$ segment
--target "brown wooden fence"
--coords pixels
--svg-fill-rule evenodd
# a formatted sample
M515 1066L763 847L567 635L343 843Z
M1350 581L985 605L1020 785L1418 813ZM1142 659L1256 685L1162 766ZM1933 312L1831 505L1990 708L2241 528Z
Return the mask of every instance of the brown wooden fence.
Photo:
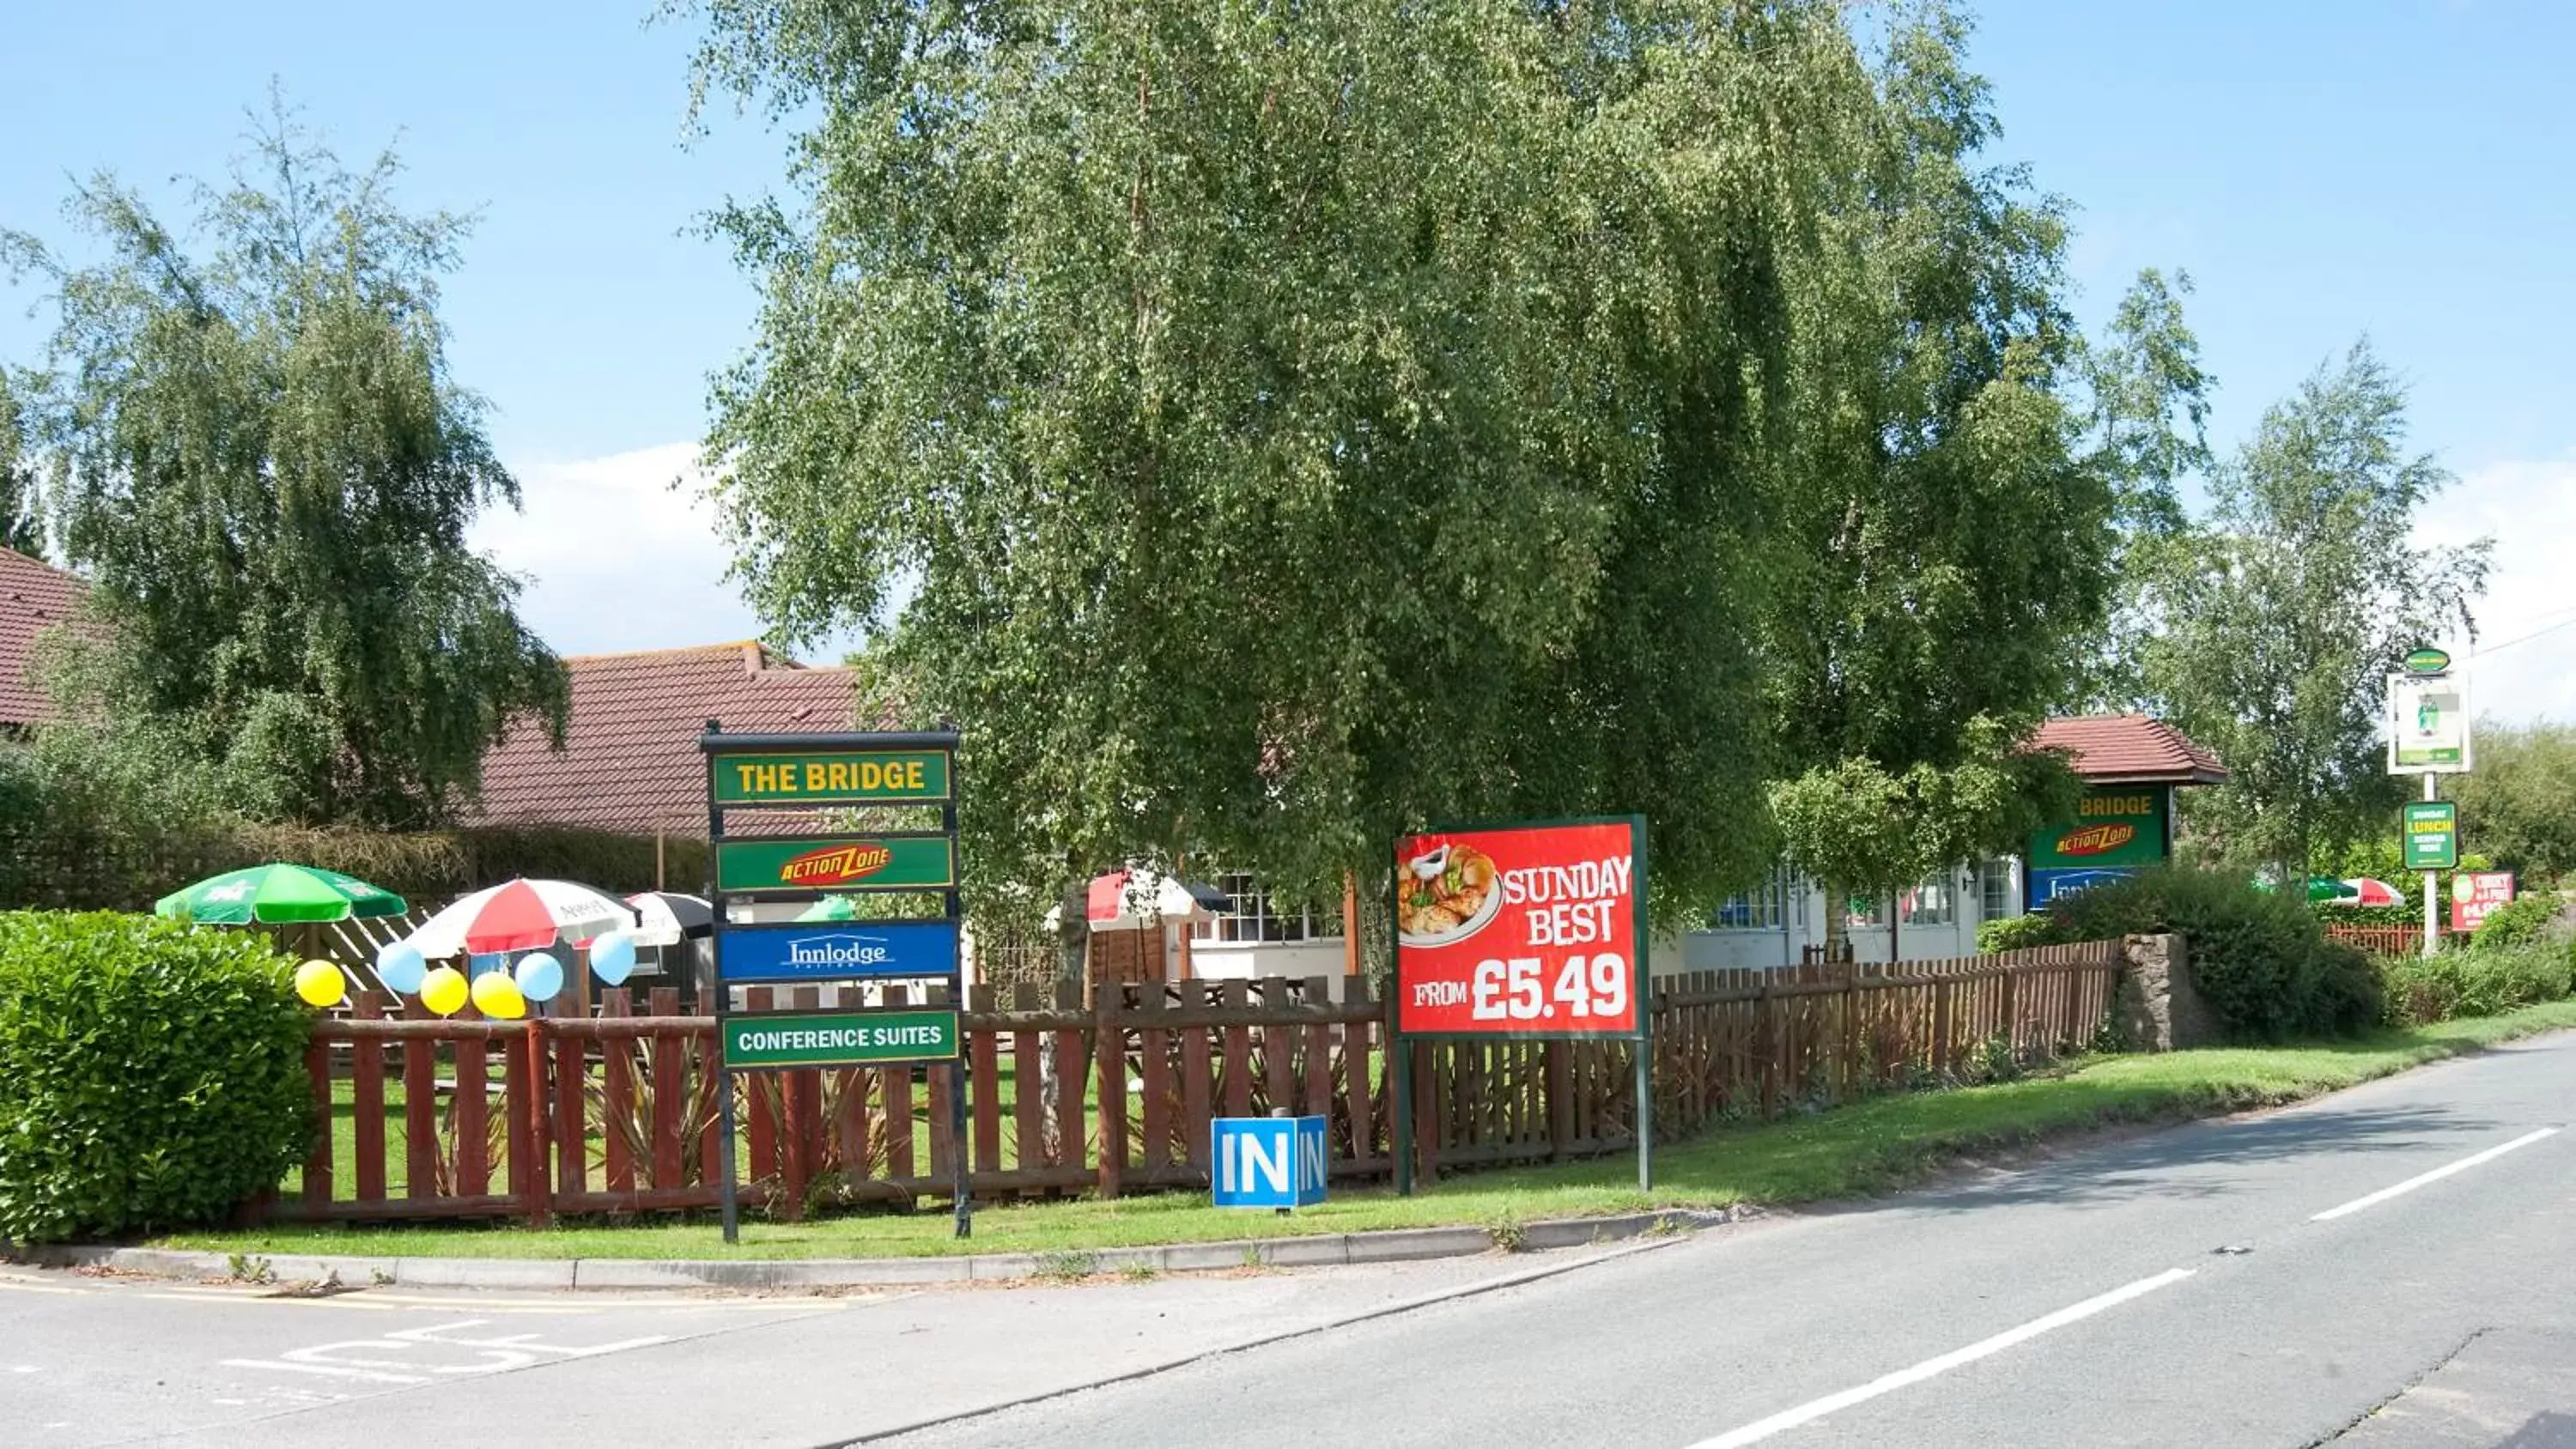
M2421 955L2423 945L2423 933L2420 925L2404 926L2360 925L2329 922L2324 929L2330 939L2356 946L2373 956L2396 957Z
M1360 977L1105 989L1091 1008L1071 986L1047 999L1034 987L974 990L964 1017L965 1055L958 1065L755 1072L738 1077L738 1149L745 1201L793 1220L819 1204L945 1197L962 1162L978 1199L1205 1187L1211 1118L1286 1110L1327 1116L1336 1178L1383 1178L1392 1172L1386 1009ZM365 995L350 1015L318 1021L307 1064L325 1131L294 1190L268 1207L273 1216L354 1221L627 1213L713 1206L719 1159L715 1021L679 1013L676 991L607 992L599 1016L511 1022L387 1018L383 997ZM1766 1116L2050 1056L2088 1042L2109 1009L2122 957L2117 941L1950 961L1685 975L1657 981L1654 1078L1659 1126L1674 1136L1725 1118ZM1578 1157L1626 1148L1635 1123L1629 1048L1623 1043L1421 1044L1414 1080L1421 1170ZM825 1005L820 987L751 991L751 1008ZM955 1141L948 1104L961 1072L972 1082L967 1141Z

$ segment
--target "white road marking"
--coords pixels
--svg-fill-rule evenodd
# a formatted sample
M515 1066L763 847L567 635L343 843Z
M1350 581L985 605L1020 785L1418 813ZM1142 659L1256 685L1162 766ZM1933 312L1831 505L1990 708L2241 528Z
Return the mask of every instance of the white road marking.
M2517 1138L2330 1209L2314 1214L2310 1221L2330 1221L2365 1209L2420 1187L2491 1160L2557 1133L2558 1128L2540 1128Z
M586 1346L541 1343L533 1333L473 1336L461 1333L486 1321L477 1319L388 1332L380 1338L338 1341L285 1351L273 1359L224 1359L223 1366L274 1370L397 1384L426 1384L441 1376L484 1374L530 1367L549 1357L556 1361L592 1357L668 1342L666 1335L651 1335ZM410 1350L423 1347L468 1356L471 1361L458 1363L424 1362Z
M1862 1385L1820 1398L1694 1445L1688 1449L1737 1449L1977 1360L2193 1276L2194 1269L2171 1269L2064 1308L1967 1346L1886 1375Z

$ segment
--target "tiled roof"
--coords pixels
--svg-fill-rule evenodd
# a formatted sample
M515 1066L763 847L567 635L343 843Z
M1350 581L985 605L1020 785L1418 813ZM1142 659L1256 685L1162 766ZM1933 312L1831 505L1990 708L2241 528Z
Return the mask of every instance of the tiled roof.
M2090 783L2213 784L2226 780L2229 774L2214 755L2165 722L2140 713L2053 718L2045 722L2032 738L2035 748L2071 751L2073 772Z
M845 668L810 668L771 658L757 641L660 651L567 658L570 708L565 750L553 751L541 722L523 722L483 757L481 801L466 813L469 823L583 826L643 835L660 830L703 835L706 823L705 772L697 742L707 719L719 719L727 732L796 732L846 730L853 727L853 681Z
M20 553L0 547L0 727L29 725L54 717L51 702L29 671L38 633L66 620L78 605L87 587L82 580Z

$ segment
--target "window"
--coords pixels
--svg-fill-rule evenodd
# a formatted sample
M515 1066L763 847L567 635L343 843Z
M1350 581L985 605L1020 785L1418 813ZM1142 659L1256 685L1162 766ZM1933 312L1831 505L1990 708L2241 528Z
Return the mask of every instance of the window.
M1956 886L1945 872L1900 893L1903 926L1936 926L1952 924L1955 920Z
M1873 893L1854 893L1846 900L1846 923L1849 928L1883 928L1887 923L1885 899Z
M1758 889L1731 897L1713 913L1709 921L1709 929L1779 931L1786 920L1793 918L1803 925L1805 913L1803 892L1797 893L1794 903L1782 877L1775 874Z
M1989 920L2020 914L2018 893L2014 886L2012 861L2006 859L1991 859L1982 864L1979 875L1980 903L1980 919Z
M1231 909L1192 923L1193 941L1221 944L1288 943L1322 939L1339 939L1343 933L1339 911L1282 908L1250 874L1234 873L1219 875L1214 884L1230 899Z

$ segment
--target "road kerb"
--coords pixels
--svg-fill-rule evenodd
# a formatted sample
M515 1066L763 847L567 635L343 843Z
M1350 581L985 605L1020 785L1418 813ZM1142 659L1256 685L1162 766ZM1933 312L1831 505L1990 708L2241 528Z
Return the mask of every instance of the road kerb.
M712 1288L751 1292L798 1292L862 1286L1008 1281L1051 1276L1084 1276L1132 1269L1183 1272L1262 1266L1284 1268L1426 1260L1497 1253L1506 1238L1523 1251L1557 1250L1710 1227L1750 1217L1755 1210L1743 1207L1710 1211L1670 1210L1610 1217L1538 1221L1504 1234L1480 1227L1442 1227L1111 1248L1056 1254L1011 1253L854 1259L402 1258L326 1255L241 1255L134 1247L48 1246L0 1251L0 1259L53 1268L97 1268L162 1278L318 1281L335 1276L344 1285L530 1290Z

